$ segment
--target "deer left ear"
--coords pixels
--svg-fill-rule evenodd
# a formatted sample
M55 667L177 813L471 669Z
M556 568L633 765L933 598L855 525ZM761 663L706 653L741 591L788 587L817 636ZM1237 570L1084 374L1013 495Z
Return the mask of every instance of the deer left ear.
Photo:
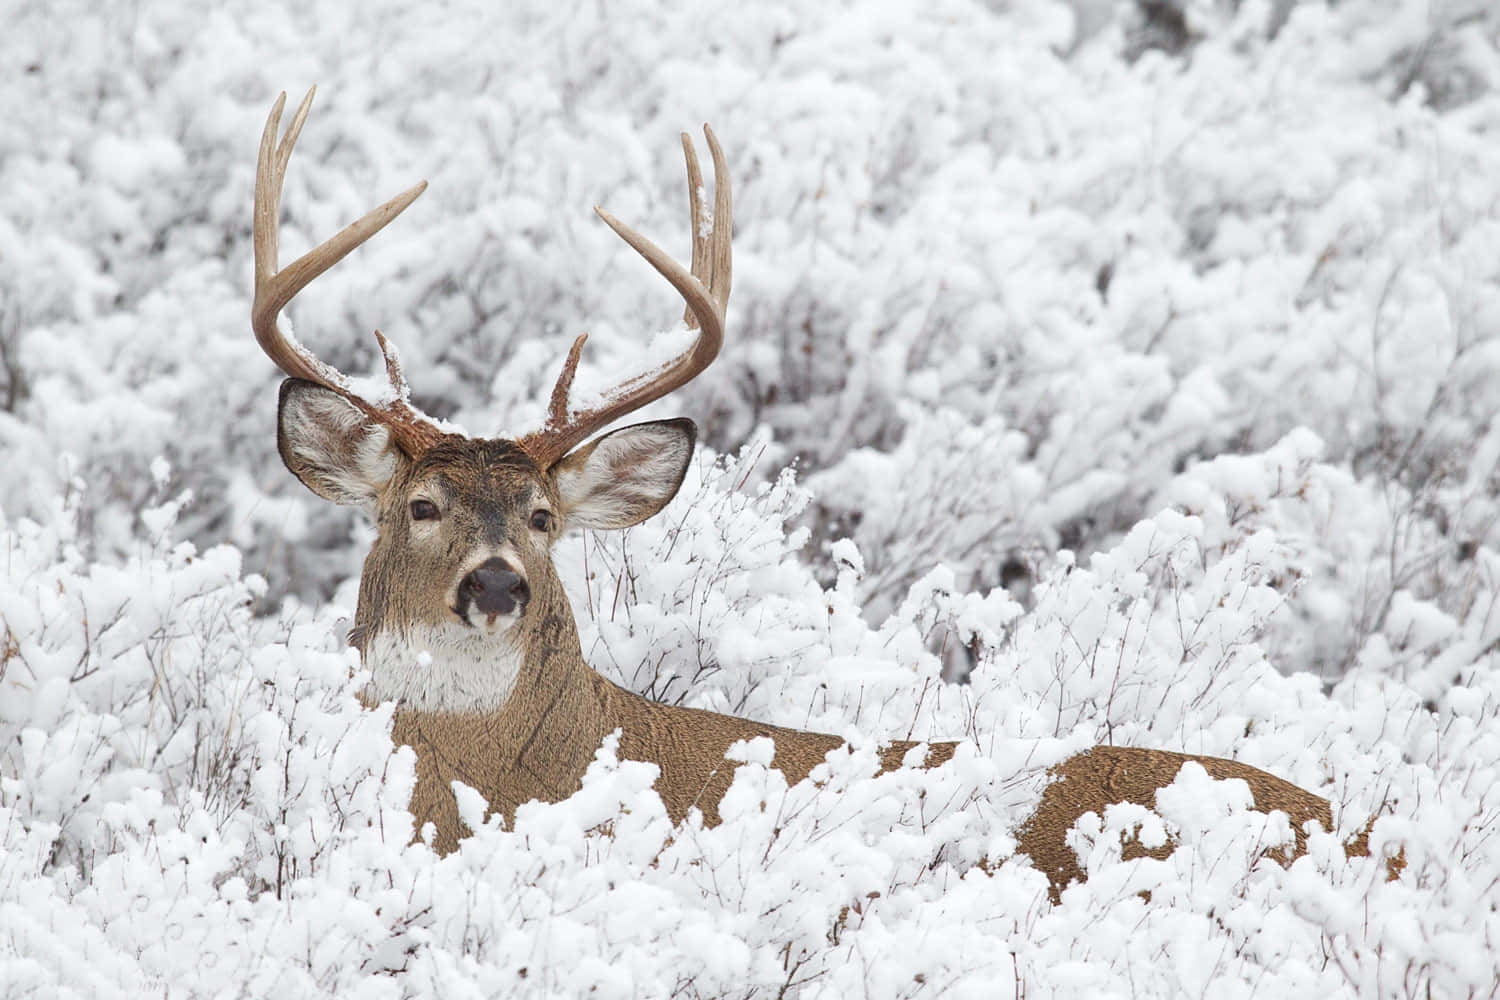
M565 525L613 530L635 525L661 510L679 490L692 455L697 429L691 420L680 418L632 425L606 435L568 454L553 467L552 473L561 497Z

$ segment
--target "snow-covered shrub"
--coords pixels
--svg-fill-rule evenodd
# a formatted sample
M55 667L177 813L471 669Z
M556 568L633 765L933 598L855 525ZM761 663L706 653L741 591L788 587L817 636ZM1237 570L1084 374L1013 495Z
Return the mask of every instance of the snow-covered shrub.
M717 828L672 827L651 787L654 766L619 760L607 739L578 796L524 807L507 830L469 790L457 790L473 835L443 860L417 841L404 805L413 779L411 754L389 743L389 711L358 707L362 672L340 641L344 611L256 622L246 606L262 584L240 576L235 552L171 542L173 503L143 517L135 557L115 565L82 561L68 509L6 527L4 745L0 749L0 959L13 995L159 994L416 995L453 991L523 995L914 995L1022 989L1030 996L1140 986L1155 993L1317 989L1333 996L1444 994L1488 987L1494 970L1481 962L1500 858L1486 830L1500 807L1500 692L1477 633L1449 648L1467 683L1421 709L1429 679L1356 664L1330 699L1310 676L1284 677L1267 662L1257 640L1277 623L1303 554L1294 529L1321 508L1316 492L1279 496L1289 465L1324 475L1302 435L1230 473L1207 465L1178 484L1181 506L1140 523L1114 548L1045 578L1030 612L996 593L963 592L950 573L929 573L879 629L867 625L856 599L859 552L841 544L844 577L825 591L797 552L806 532L786 526L808 498L786 473L766 483L750 473L762 450L699 465L664 514L629 532L570 539L559 553L593 663L639 691L849 736L851 745L794 788L768 767L770 745L749 743ZM1044 877L1014 852L1013 832L1035 804L1045 767L1097 741L1236 756L1331 797L1337 826L1287 871L1260 857L1290 834L1284 822L1246 809L1245 787L1186 768L1152 812L1130 807L1082 817L1073 838L1090 879L1050 906ZM953 765L874 776L876 740L964 737ZM927 638L939 621L981 652L968 685L943 684ZM1121 859L1120 834L1180 846L1166 861ZM1345 859L1340 841L1376 813L1374 859ZM1288 530L1234 514L1280 503ZM1385 883L1381 857L1402 851L1409 867L1399 882Z
M84 562L76 546L75 511L59 506L44 523L23 520L4 529L7 570L0 615L4 631L0 765L9 820L35 833L48 830L47 867L72 866L87 879L102 856L169 815L187 831L206 824L241 854L236 874L261 890L312 864L342 824L327 824L346 802L384 796L381 774L362 771L343 746L348 741L380 743L386 721L356 704L357 661L320 618L289 628L273 643L248 610L265 584L256 576L241 577L239 552L225 545L200 553L190 544L169 541L180 498L147 511L136 553L119 565ZM247 828L245 810L253 805L269 810L258 816L266 829Z

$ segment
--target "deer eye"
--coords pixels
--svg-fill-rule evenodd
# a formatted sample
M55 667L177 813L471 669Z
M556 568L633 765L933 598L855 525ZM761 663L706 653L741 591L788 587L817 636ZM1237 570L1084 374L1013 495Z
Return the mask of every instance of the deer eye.
M433 502L423 499L418 499L411 502L410 510L413 520L433 520L439 518L439 510Z
M543 532L551 532L554 521L553 515L548 511L544 509L537 509L531 514L530 521L530 526L535 530Z

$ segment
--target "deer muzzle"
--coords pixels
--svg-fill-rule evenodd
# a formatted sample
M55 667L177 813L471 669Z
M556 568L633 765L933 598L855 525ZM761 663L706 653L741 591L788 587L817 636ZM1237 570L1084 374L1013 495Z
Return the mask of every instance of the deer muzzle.
M492 557L470 572L460 581L457 591L457 604L454 609L460 617L471 624L476 624L471 615L476 611L492 627L499 616L519 618L523 614L531 595L529 586L525 578L503 559Z

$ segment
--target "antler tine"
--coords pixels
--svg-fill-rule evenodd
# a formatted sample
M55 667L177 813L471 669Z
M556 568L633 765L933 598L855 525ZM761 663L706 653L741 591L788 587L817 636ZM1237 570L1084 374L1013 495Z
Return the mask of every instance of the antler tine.
M599 428L678 389L708 367L716 357L722 345L732 268L732 196L727 163L712 128L703 126L714 166L715 203L713 218L705 223L702 206L702 179L693 143L687 132L681 135L687 165L692 243L691 271L633 228L596 205L596 213L671 284L686 301L685 321L700 332L690 349L656 369L630 379L613 389L598 407L574 413L568 411L567 398L582 346L582 338L575 342L554 389L545 427L520 439L519 444L545 469Z
M732 201L727 161L713 131L705 124L704 129L715 171L714 233L710 248L712 263L712 276L710 290L716 304L721 323L726 312L732 281Z
M426 181L419 183L381 205L284 268L278 269L280 207L286 169L317 90L310 88L278 144L277 139L287 94L280 94L267 119L259 150L254 196L253 231L255 282L251 321L258 344L286 375L311 381L335 392L387 427L397 445L410 455L417 455L439 439L443 433L408 402L407 389L392 347L377 331L376 335L393 391L392 399L373 404L356 393L345 375L324 362L282 331L277 320L282 309L306 286L387 225L426 189Z
M686 164L691 236L691 273L711 284L713 261L708 251L708 243L706 238L702 202L704 190L701 171L695 147L689 135L684 132L680 136ZM698 329L700 325L691 305L686 304L683 320L689 329ZM712 227L712 218L707 225Z

